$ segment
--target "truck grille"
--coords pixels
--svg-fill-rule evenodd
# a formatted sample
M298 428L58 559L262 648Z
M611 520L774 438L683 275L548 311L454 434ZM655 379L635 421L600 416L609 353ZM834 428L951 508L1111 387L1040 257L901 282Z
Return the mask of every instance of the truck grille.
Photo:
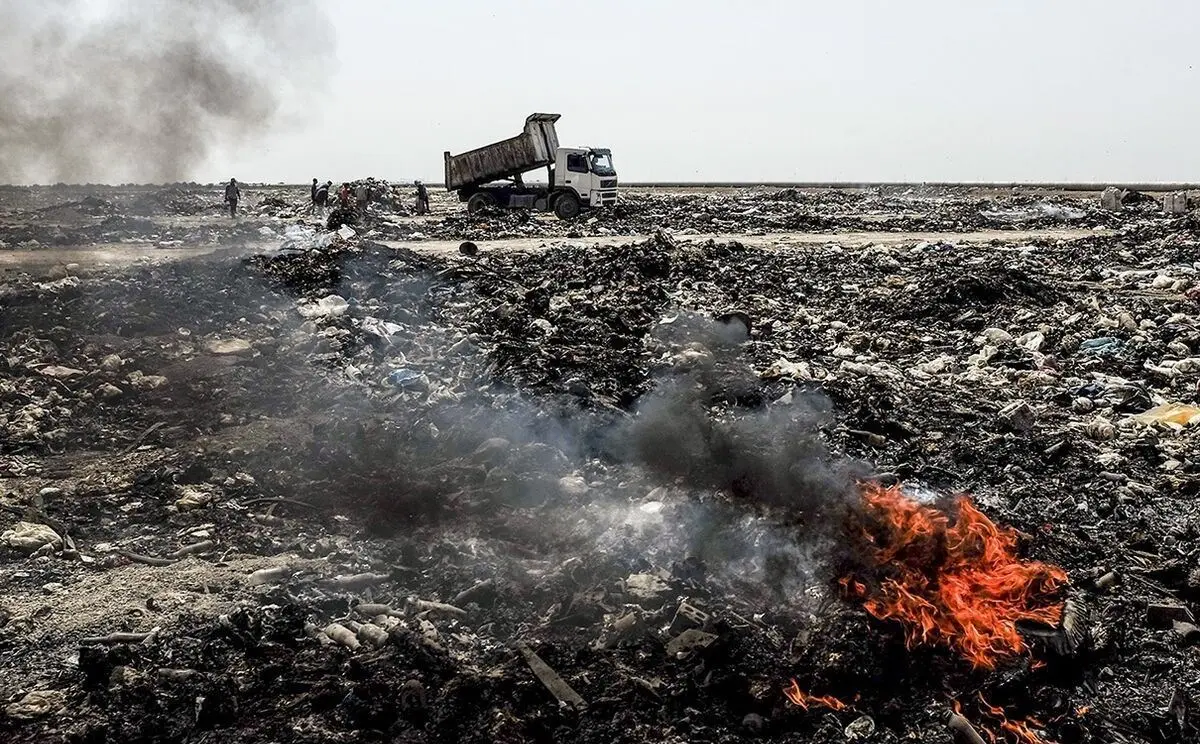
M604 179L600 181L600 188L614 188L618 185L617 179Z

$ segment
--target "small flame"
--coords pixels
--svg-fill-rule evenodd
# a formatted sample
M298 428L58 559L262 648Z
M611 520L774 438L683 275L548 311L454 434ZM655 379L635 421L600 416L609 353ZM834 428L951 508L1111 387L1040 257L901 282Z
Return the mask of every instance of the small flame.
M807 711L814 705L828 708L835 711L841 711L849 706L834 696L816 696L807 694L800 689L797 680L793 678L789 686L782 691L789 701Z
M990 704L980 693L979 698L983 711L995 719L1001 731L1009 734L1008 740L1014 741L1018 744L1052 744L1035 732L1033 726L1042 727L1042 723L1036 719L1012 720L1008 718L1004 709ZM996 740L995 735L989 732L989 738Z
M1065 572L1056 566L1016 558L1017 532L994 524L963 495L956 499L956 521L940 510L905 497L898 487L888 488L867 484L863 496L866 507L862 535L873 548L873 557L881 577L872 590L859 580L848 577L841 582L849 595L864 599L864 608L877 619L896 619L904 626L907 645L943 643L955 649L977 667L991 669L1002 659L1028 650L1016 626L1022 620L1057 625L1063 608L1055 593L1068 580Z

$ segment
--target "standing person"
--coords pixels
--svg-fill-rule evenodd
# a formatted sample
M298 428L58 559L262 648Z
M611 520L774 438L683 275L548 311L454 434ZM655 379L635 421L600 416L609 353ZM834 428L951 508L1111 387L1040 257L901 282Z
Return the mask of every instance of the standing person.
M225 189L225 201L229 206L231 219L236 217L237 204L240 198L240 190L235 178L231 178Z
M355 190L355 200L360 212L365 214L370 203L371 199L371 187L367 184L360 184Z
M314 193L314 207L321 219L324 219L329 196L329 192L332 185L332 181L327 181L326 183L316 186Z
M421 180L415 181L416 189L416 208L418 215L422 215L426 214L430 211L429 204L429 197L427 188Z
M344 210L348 210L350 207L350 200L352 195L350 185L348 182L344 182L338 192L339 206Z
M317 194L319 186L317 178L313 178L311 188L311 202L310 209L313 214L317 214Z

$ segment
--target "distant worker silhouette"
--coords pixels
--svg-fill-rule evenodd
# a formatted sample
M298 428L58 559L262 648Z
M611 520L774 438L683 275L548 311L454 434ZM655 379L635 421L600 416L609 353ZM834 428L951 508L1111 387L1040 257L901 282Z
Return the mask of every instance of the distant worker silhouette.
M225 201L229 206L231 218L236 218L237 214L237 204L240 198L240 190L236 179L231 178L225 189L224 195Z
M415 181L416 191L416 210L418 215L422 215L426 214L430 211L429 204L429 197L427 188L421 180Z
M330 189L332 185L332 181L328 181L323 184L316 186L314 192L314 208L322 219L325 217L325 211L327 206Z

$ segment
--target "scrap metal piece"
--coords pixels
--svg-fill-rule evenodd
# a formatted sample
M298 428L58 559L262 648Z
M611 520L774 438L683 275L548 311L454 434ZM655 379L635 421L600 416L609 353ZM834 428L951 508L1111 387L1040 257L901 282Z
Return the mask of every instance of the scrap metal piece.
M580 695L547 664L524 642L520 642L516 645L535 675L550 692L558 699L561 704L569 705L578 710L586 708L587 704Z
M680 604L669 628L669 632L678 633L690 627L702 628L708 625L712 618L711 614L692 605L683 600Z
M695 629L689 629L684 631L667 643L666 651L669 656L676 659L683 659L695 650L705 648L713 644L719 637L715 634Z
M963 716L955 712L951 712L947 721L947 725L958 744L985 744L984 740L970 722Z
M1174 621L1195 623L1195 619L1189 609L1181 604L1164 602L1148 604L1146 610L1146 622L1150 627L1159 628L1166 628L1171 627Z
M1079 596L1071 596L1066 599L1062 615L1061 626L1062 636L1065 643L1065 655L1075 656L1090 640L1089 622L1091 614L1088 607Z
M110 645L130 643L145 643L152 642L157 636L160 629L156 627L148 632L115 632L104 636L86 637L79 640L80 645Z

